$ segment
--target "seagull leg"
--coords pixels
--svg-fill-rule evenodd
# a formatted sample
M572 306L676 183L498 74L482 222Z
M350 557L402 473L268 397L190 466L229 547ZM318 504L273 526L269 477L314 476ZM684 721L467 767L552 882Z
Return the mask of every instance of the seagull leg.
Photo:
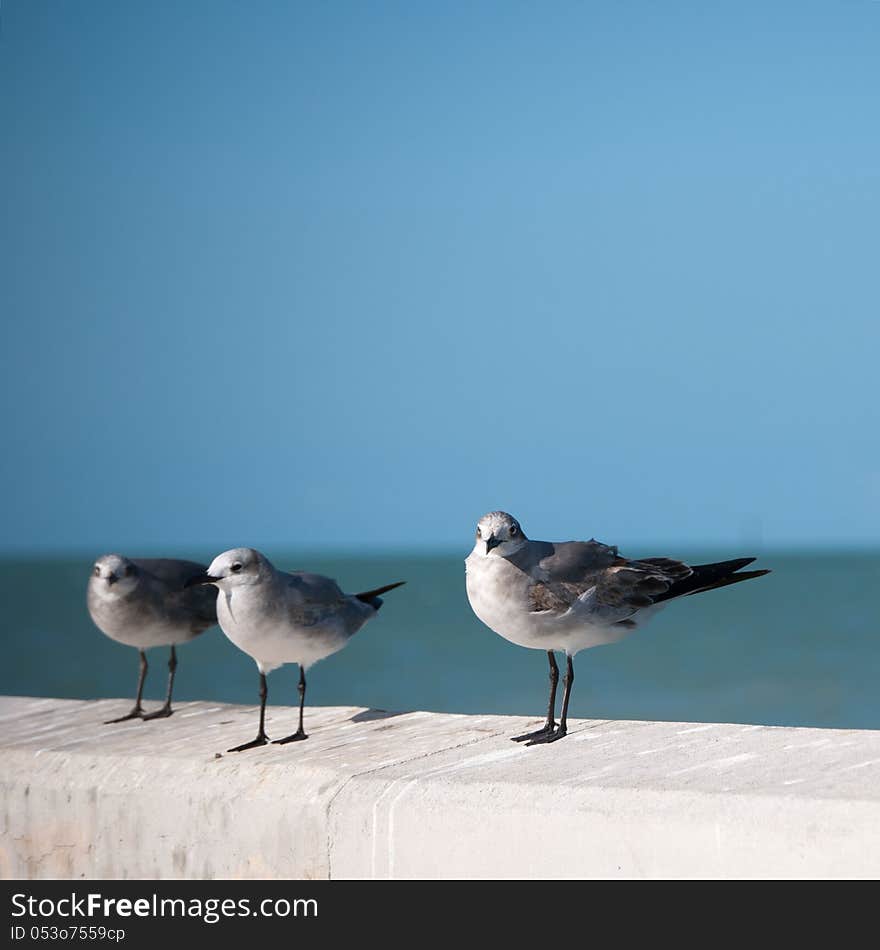
M536 739L543 736L552 735L556 726L555 719L555 703L559 672L553 651L548 651L548 656L550 667L550 690L547 717L546 723L541 729L512 738L512 741L521 742Z
M299 724L297 732L278 740L274 740L274 744L286 744L291 742L304 740L308 738L303 726L304 703L306 688L306 681L303 666L300 664L300 673L298 687L298 691L300 699L299 714Z
M142 718L143 714L143 710L141 704L142 693L148 666L144 650L139 650L140 662L140 666L137 693L135 703L132 709L128 714L112 720L107 721L103 724L112 724L130 720L136 718Z
M567 656L567 666L563 681L564 690L562 710L559 725L554 731L533 739L527 743L528 746L553 742L564 737L567 733L567 715L571 690L574 679L573 663L571 656Z
M160 709L142 716L145 721L155 719L168 717L173 714L171 703L175 673L177 666L177 662L175 646L171 644L169 663L168 662L169 676L167 690L166 700L164 704Z
M265 718L265 711L267 696L267 688L266 675L260 672L260 698L261 702L259 728L258 733L255 739L251 741L230 749L226 752L238 752L253 748L267 744L269 740L265 732L264 726Z

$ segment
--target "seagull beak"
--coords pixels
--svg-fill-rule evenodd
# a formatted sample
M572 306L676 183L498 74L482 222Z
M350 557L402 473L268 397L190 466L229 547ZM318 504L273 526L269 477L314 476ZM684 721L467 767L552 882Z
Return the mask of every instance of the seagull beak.
M488 555L491 550L501 544L501 540L494 535L491 535L486 541L486 554Z
M213 576L207 573L196 575L187 580L183 587L188 588L199 585L203 585L215 583L221 579L221 578Z

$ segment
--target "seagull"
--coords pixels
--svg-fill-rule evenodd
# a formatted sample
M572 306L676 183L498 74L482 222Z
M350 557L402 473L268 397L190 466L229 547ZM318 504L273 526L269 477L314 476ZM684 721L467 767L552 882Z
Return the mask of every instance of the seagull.
M474 548L465 561L468 600L476 616L495 633L520 646L547 651L550 667L550 691L546 724L537 731L512 738L533 745L557 741L567 734L567 715L574 676L573 657L583 649L613 643L631 634L670 600L769 574L768 569L736 573L756 559L750 557L693 566L666 557L631 560L619 555L617 547L594 541L545 542L528 540L516 518L501 510L485 514L477 524ZM555 723L555 703L559 672L553 651L565 652L567 663L560 723Z
M249 548L236 548L218 555L205 572L189 581L189 585L212 584L218 588L217 611L221 629L232 642L256 661L260 677L260 714L258 734L255 739L227 751L238 752L266 744L269 740L264 729L267 694L266 674L288 663L299 664L299 726L295 733L274 741L281 744L308 739L302 724L306 685L305 671L314 663L342 649L350 639L382 607L381 595L405 583L399 582L357 594L345 594L331 578L311 573L278 571L260 551Z
M173 686L177 662L175 645L189 641L217 623L215 599L209 591L184 589L190 577L204 573L205 565L195 562L173 559L131 559L115 553L100 556L94 564L87 588L87 606L93 622L109 638L139 650L140 668L135 704L129 713L107 723L116 723L138 718L149 720L171 716L173 712L171 705ZM146 715L140 703L148 667L145 651L153 647L170 645L169 674L166 699L162 708Z

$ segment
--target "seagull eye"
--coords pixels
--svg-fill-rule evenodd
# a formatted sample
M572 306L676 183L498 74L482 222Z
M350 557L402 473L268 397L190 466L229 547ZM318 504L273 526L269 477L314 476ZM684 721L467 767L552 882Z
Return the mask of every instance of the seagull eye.
M242 563L237 562L232 564L230 569L234 573L240 572L242 568Z
M518 528L515 524L510 527L509 533L511 537L515 537L518 532Z
M124 570L124 576L130 576L134 573L134 569L132 565L126 565L125 569Z
M101 567L96 565L93 572L95 576L101 576Z
M476 530L476 538L477 540L481 539L481 531L479 527L477 527Z

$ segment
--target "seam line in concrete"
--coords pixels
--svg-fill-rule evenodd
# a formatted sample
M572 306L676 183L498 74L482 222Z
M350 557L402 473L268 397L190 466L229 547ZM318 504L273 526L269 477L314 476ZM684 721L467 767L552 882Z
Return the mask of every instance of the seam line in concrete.
M332 857L331 830L332 808L337 798L352 781L381 773L383 770L409 765L418 761L471 745L475 745L501 735L500 730L480 737L463 742L447 745L442 748L429 751L392 763L384 763L378 766L348 776L330 798L326 808L327 844L327 855L328 877L332 880ZM375 841L376 807L383 796L396 784L396 780L391 785L380 793L373 805L373 850L375 856Z

